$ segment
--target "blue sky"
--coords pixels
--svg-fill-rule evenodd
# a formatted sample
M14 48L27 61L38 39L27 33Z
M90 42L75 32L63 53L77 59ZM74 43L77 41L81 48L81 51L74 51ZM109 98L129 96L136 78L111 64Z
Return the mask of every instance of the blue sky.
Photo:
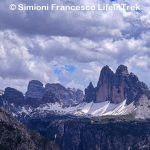
M98 80L101 68L105 65L109 65L114 72L118 65L123 64L128 66L129 72L133 72L138 76L140 80L146 82L150 88L150 84L150 23L150 0L124 0L118 0L112 3L121 4L125 2L131 5L137 4L141 6L141 11L104 11L100 12L96 11L89 11L85 12L81 11L59 12L47 12L25 11L21 12L17 11L10 11L8 6L12 3L19 4L19 0L7 0L3 1L0 1L0 75L0 89L3 89L8 86L14 87L22 91L26 91L27 84L30 80L35 79L39 80L44 83L54 83L58 82L61 83L67 87L72 87L84 89L89 83L91 80L95 86ZM22 3L33 5L35 3L39 5L49 3L66 4L66 1L62 0L22 0ZM74 4L83 5L91 4L107 3L111 4L111 0L80 0L76 1L72 0L67 0Z
M54 66L54 73L57 75L63 75L63 73L64 71L70 73L68 74L72 74L76 71L76 67L74 65L68 64L67 65L61 66Z

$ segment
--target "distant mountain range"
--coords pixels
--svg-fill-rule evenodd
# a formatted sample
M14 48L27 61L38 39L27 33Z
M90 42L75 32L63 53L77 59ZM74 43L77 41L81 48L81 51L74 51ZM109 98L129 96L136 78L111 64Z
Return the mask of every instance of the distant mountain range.
M141 118L150 118L150 108L149 110L150 102L150 91L146 84L140 81L137 76L132 73L129 73L127 67L121 64L117 69L115 73L108 66L104 66L101 70L99 79L96 87L90 82L88 87L85 90L85 94L79 89L70 88L66 88L58 83L53 84L48 83L44 86L40 81L34 80L30 81L28 85L27 91L24 96L20 91L10 87L7 87L4 92L1 92L0 101L0 105L11 112L14 116L27 115L45 115L51 113L55 113L64 115L65 114L92 116L122 115L132 114L136 117Z
M21 106L28 105L34 107L36 107L40 105L41 104L49 103L53 103L57 102L60 103L65 106L74 105L79 103L82 102L84 96L83 91L82 91L79 89L70 88L66 88L60 84L59 83L53 84L46 84L44 88L43 85L40 81L35 80L31 80L28 85L28 89L24 96L21 92L13 88L9 87L7 87L3 93L1 95L1 104L4 103L13 104L16 106Z
M150 112L150 91L146 84L140 81L137 76L132 73L129 73L127 67L121 64L117 69L115 73L108 66L104 66L101 71L99 79L96 88L90 81L89 85L84 92L79 89L67 88L58 83L48 83L44 86L40 81L34 80L30 81L28 85L27 91L25 94L11 87L7 87L4 91L0 90L0 106L3 107L0 111L0 149L26 149L41 150L52 149L56 150L60 148L60 150L89 150L87 149L95 150L104 149L112 150L116 149L123 150L129 149L132 150L136 150L140 149L147 150L150 148L150 130L149 126ZM40 135L31 132L26 127L40 133ZM44 144L40 146L38 143ZM24 124L23 126L20 122Z

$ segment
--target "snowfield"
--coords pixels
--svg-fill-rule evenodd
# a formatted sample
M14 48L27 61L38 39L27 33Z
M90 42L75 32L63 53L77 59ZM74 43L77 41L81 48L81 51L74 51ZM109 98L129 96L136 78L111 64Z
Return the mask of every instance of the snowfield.
M150 118L150 107L146 105L141 105L135 106L133 101L132 103L128 105L126 104L126 100L124 100L124 101L118 104L114 104L107 101L99 103L89 102L91 103L86 103L84 102L79 104L79 105L72 107L63 107L61 104L57 103L49 103L41 105L39 107L32 109L34 108L27 107L23 107L19 109L19 114L25 113L23 114L31 116L36 114L41 115L45 115L49 113L53 113L61 115L65 115L67 114L79 116L98 116L108 116L113 115L111 116L124 115L134 114L135 118L140 118L144 119L146 118Z

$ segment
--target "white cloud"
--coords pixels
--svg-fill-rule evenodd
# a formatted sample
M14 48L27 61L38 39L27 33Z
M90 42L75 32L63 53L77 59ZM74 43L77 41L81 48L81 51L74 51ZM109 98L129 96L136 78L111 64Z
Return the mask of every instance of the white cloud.
M10 85L24 90L28 81L32 79L38 79L44 83L49 82L60 82L67 86L73 86L83 88L87 86L90 81L93 81L95 86L98 79L100 70L103 65L109 65L114 70L120 64L125 64L129 66L130 71L135 72L143 80L148 83L150 72L149 73L150 63L149 59L150 55L150 24L149 17L150 19L149 7L150 3L148 0L140 1L134 1L138 3L142 6L142 12L121 12L117 11L99 12L91 11L91 12L47 13L29 13L25 12L21 13L16 12L12 13L6 9L4 10L1 5L6 6L11 2L8 0L4 2L0 2L0 20L1 18L0 27L0 65L0 83L1 81L0 89ZM77 69L72 73L65 70L63 66L72 64ZM78 1L83 4L92 3L98 3L98 0L92 1ZM62 74L56 74L54 69L60 69ZM127 3L133 3L133 1L129 1ZM44 2L40 1L39 3L46 3ZM143 75L143 71L145 72L145 76ZM62 3L64 1L58 1Z

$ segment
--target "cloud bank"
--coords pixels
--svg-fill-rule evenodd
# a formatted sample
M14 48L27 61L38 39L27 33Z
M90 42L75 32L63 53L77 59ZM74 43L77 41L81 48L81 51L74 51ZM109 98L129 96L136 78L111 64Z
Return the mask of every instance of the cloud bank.
M28 81L32 79L37 79L44 83L49 82L59 82L66 86L69 86L84 89L91 80L95 85L99 76L100 70L103 65L109 65L114 71L119 64L124 64L128 66L130 71L131 71L138 75L140 79L147 83L150 87L150 82L149 78L150 74L150 21L150 11L149 13L150 2L146 0L141 1L135 0L131 2L127 0L122 2L121 0L115 1L104 0L100 2L99 0L92 1L88 0L68 1L59 0L57 1L41 0L29 1L25 0L21 2L30 5L36 3L40 5L48 3L68 4L73 3L85 5L87 4L104 3L122 3L126 2L130 5L137 3L141 6L141 11L77 11L61 12L57 11L49 12L39 11L41 12L33 11L10 11L8 6L12 3L19 4L19 0L11 1L13 0L0 1L0 72L0 88L3 89L8 86L15 87L25 92Z

